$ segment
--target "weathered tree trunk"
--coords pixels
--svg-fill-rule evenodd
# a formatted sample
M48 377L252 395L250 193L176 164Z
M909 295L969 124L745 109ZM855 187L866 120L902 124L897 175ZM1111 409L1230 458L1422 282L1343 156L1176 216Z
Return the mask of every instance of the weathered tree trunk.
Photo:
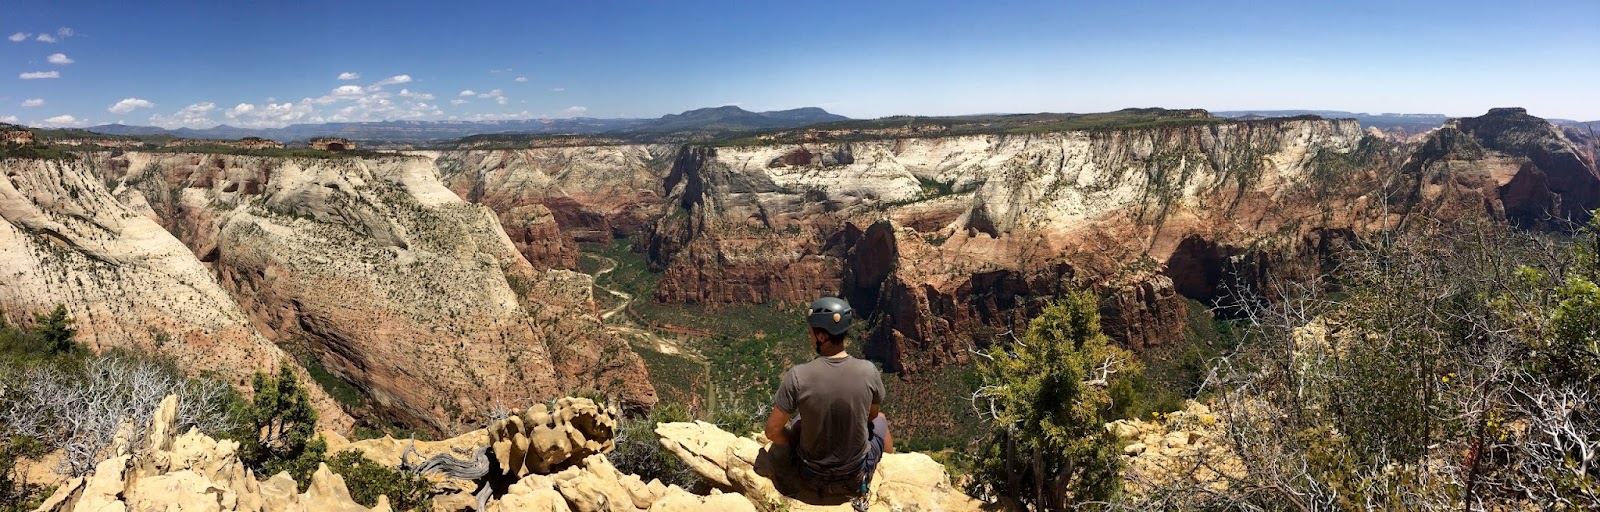
M1016 458L1017 458L1014 429L1008 426L1006 434L1006 442L1005 465L1007 483L1006 490L1007 495L1013 502L1018 503L1022 502L1020 493L1021 489L1021 476L1016 467Z
M1045 477L1043 469L1043 462L1039 447L1036 445L1032 447L1031 458L1032 474L1034 482L1034 491L1035 497L1034 506L1036 510L1047 510L1048 508L1045 498Z
M409 455L416 454L413 441L402 454L401 469L418 474L442 473L452 478L473 481L479 484L479 488L475 495L476 509L479 512L486 510L487 503L493 493L493 488L487 479L494 465L489 453L489 446L476 447L472 452L472 458L468 460L457 459L445 453L437 454L413 466L409 461Z

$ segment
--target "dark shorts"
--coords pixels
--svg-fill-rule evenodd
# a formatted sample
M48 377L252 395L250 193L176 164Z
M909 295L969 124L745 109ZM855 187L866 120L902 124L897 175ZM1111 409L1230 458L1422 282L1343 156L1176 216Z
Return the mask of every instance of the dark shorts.
M861 468L847 479L852 483L858 483L862 492L866 489L884 455L888 425L885 415L880 414L869 422L869 442L865 459ZM797 449L792 444L791 449L795 450L794 459L802 474L809 480L827 481L826 477L822 478L808 470L805 463L801 461ZM798 439L801 427L801 418L795 418L785 427L790 439Z
M885 452L886 436L888 427L886 417L880 414L870 422L868 454L863 466L864 483L870 483L871 479Z

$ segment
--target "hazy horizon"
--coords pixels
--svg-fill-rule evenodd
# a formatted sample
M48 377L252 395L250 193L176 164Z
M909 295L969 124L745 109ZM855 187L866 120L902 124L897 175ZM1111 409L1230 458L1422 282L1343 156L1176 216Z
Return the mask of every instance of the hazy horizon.
M1202 108L1212 111L1307 110L1476 116L1494 107L1520 106L1543 118L1600 120L1600 101L1587 85L1600 82L1600 5L1589 2L1356 2L1322 7L1239 1L1196 5L1180 2L1133 2L1121 4L906 2L809 4L804 11L781 5L727 3L582 5L503 2L448 7L419 3L128 5L106 1L57 5L0 0L7 17L0 23L1 121L56 128L120 124L202 128L223 124L257 129L304 123L421 120L498 120L581 117L644 118L731 104L754 112L816 106L853 118L1010 112L1104 112L1133 107Z

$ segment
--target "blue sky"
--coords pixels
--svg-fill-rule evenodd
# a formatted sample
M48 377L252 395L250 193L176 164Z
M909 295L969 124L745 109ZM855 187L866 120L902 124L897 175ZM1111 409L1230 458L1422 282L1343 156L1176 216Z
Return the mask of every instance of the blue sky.
M1525 106L1536 116L1600 120L1600 1L1353 1L1320 3L1277 1L1008 1L700 2L256 2L238 1L166 2L0 1L0 120L40 125L282 126L290 123L400 119L516 119L550 117L652 117L699 107L733 104L756 111L816 105L850 117L1018 112L1090 112L1149 106L1219 110L1312 108L1373 112L1412 112L1475 115L1495 106Z

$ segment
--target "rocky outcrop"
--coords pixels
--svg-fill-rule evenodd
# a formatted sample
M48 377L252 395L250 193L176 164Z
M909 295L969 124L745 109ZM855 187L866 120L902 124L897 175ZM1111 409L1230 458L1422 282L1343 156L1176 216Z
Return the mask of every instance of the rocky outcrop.
M1586 222L1592 210L1600 206L1600 173L1591 155L1576 144L1560 129L1520 108L1496 108L1482 116L1453 120L1431 134L1405 164L1404 175L1409 181L1403 208L1433 215L1488 209L1491 214L1525 227L1551 226L1563 228L1566 221Z
M1240 481L1247 473L1242 461L1234 452L1228 440L1226 426L1207 406L1190 400L1183 410L1162 414L1151 420L1118 420L1105 425L1107 434L1118 442L1124 462L1123 476L1125 487L1131 498L1137 499L1164 488L1203 489L1218 492L1227 491L1230 481Z
M767 451L769 445L761 438L740 438L706 423L669 423L656 426L661 444L714 486L708 496L619 472L604 455L612 449L612 414L587 399L562 398L550 409L541 404L520 415L513 415L485 429L440 442L399 441L389 438L349 443L336 436L330 438L329 450L355 450L378 462L428 470L435 461L454 460L457 455L471 452L479 457L479 466L454 464L448 467L463 468L470 466L482 472L473 486L454 486L460 492L435 497L436 510L619 512L671 511L850 510L847 497L817 495L798 486L797 476L780 470ZM879 467L871 491L872 510L978 510L980 504L955 490L942 466L923 454L888 454ZM430 458L420 465L406 461L417 453Z
M440 442L399 441L389 438L350 443L336 433L324 432L331 453L352 450L383 465L427 471L463 452L477 455L478 489L445 484L437 487L453 493L434 496L434 510L617 512L674 511L851 510L841 497L778 491L798 484L794 476L775 467L764 438L739 438L706 423L674 423L657 425L661 444L716 487L706 496L620 472L603 455L612 450L612 412L586 399L561 398L551 407L541 404L482 429ZM352 501L343 478L320 465L305 493L297 492L297 483L284 472L262 482L239 461L237 442L216 440L196 431L177 433L177 397L167 397L153 416L145 437L137 438L128 427L90 476L67 481L37 510L44 512L123 510L296 511L368 511ZM924 454L887 454L876 472L870 495L873 510L979 510L979 503L953 489L943 467ZM372 511L389 510L387 499L381 496ZM429 459L419 465L410 462L419 452Z
M34 135L32 131L11 125L0 126L0 143L9 144L25 145L34 143Z
M585 460L582 467L573 467L551 475L534 474L526 476L509 487L507 493L489 504L484 510L495 512L754 512L758 509L744 496L715 492L711 495L695 495L675 486L665 486L658 480L644 482L638 476L620 473L604 456L594 455Z
M1334 271L1346 252L1360 247L1357 231L1350 228L1319 228L1311 229L1297 236L1283 235L1261 237L1246 245L1208 239L1200 235L1190 235L1181 240L1167 260L1161 274L1171 279L1174 290L1180 295L1215 307L1217 312L1226 315L1236 314L1242 297L1259 294L1275 301L1278 291L1270 283L1270 278L1297 279L1312 279L1317 272Z
M15 159L0 163L4 176L0 181L0 309L11 323L30 323L28 313L46 311L60 304L66 306L78 329L77 340L95 351L122 348L152 351L187 372L215 374L248 394L250 379L256 371L271 373L288 356L261 334L201 261L158 223L142 214L141 204L125 204L109 192L95 162ZM320 388L311 387L324 429L347 430L352 421Z
M575 240L562 231L549 209L540 203L514 207L499 214L502 225L520 253L537 269L547 269L551 268L577 270L578 250Z
M1175 338L1185 327L1187 308L1182 297L1177 293L1170 277L1158 274L1148 275L1131 275L1107 282L1101 291L1100 310L1103 331L1124 346L1138 350L1160 345Z
M169 396L155 413L145 439L118 438L118 443L90 476L71 480L62 485L38 508L38 512L101 511L316 511L357 512L390 510L386 498L380 497L375 507L370 509L353 502L341 476L331 472L326 465L320 465L305 493L299 493L297 483L284 472L262 482L238 460L239 445L233 441L218 441L194 430L181 434L176 431L177 398Z
M490 445L496 455L495 459L505 475L520 476L532 473L547 474L555 468L571 466L593 455L612 451L616 411L607 411L588 399L561 398L552 409L543 404L536 404L521 415L514 415L494 423L488 428Z
M309 147L314 150L331 151L348 151L357 149L356 143L347 139L332 137L316 137L309 140Z
M771 451L772 445L763 438L740 438L705 422L659 424L656 429L661 444L697 473L718 488L742 494L762 510L852 510L848 500L837 496L820 496L809 490L792 471L785 470ZM884 455L873 479L869 493L870 511L933 510L955 511L980 509L982 504L954 489L942 465L921 453L893 453Z
M325 368L363 393L374 413L397 424L441 432L482 425L493 400L518 408L578 387L598 387L626 397L634 406L647 407L655 400L642 363L619 338L605 332L594 315L588 276L564 270L539 270L532 266L508 236L490 209L463 201L441 184L431 158L415 157L296 159L216 155L130 153L110 159L129 170L118 193L125 203L139 205L191 247L266 337L312 352Z

